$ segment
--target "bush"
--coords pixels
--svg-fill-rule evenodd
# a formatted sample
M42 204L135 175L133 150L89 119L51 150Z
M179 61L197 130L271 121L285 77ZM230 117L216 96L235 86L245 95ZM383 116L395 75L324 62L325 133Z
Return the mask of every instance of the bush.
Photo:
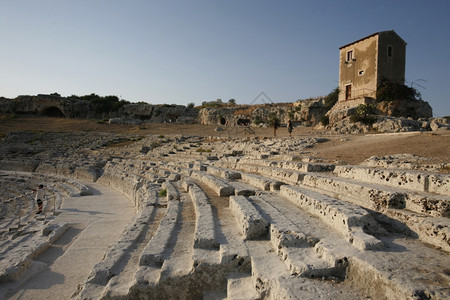
M289 111L288 115L290 120L294 120L295 118L295 112L296 111L293 110Z
M253 117L253 123L256 125L258 125L262 123L265 123L264 120L263 121L259 115L257 115Z
M375 115L376 113L376 107L372 104L360 104L356 109L356 110L355 114L350 117L350 120L355 123L356 122L360 122L367 125L370 125L376 122L377 119Z
M329 116L323 115L320 119L321 124L324 126L330 125L329 124Z
M195 105L192 101L191 103L189 103L188 102L187 109L193 109Z
M165 189L163 189L159 191L159 197L166 197L167 195L167 190Z
M378 101L382 101L405 100L421 100L421 94L415 88L409 87L405 85L400 83L396 83L388 80L383 80L377 88L376 97Z
M212 149L204 149L201 147L199 148L198 149L197 147L196 152L205 153L203 152L211 153L212 151Z
M73 95L67 98L73 100L78 100L89 101L94 109L96 114L106 113L111 112L118 112L119 109L125 105L131 103L125 100L121 100L116 96L106 96L102 97L93 93L92 94L83 96L79 96Z
M339 93L339 87L337 87L325 97L325 105L327 109L328 110L332 108L338 101Z

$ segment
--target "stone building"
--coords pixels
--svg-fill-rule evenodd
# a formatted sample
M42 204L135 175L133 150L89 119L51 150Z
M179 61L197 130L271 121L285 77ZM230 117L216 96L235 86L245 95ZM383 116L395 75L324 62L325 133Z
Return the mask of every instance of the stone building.
M369 102L370 98L375 100L377 87L383 79L387 79L391 81L404 84L405 74L406 48L406 43L394 30L375 33L351 43L345 45L340 48L339 81L339 102L353 102L351 106Z

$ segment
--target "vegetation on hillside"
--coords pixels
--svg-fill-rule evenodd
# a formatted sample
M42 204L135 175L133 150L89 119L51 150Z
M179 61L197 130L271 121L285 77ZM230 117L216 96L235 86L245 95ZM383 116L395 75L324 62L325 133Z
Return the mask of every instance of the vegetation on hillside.
M415 88L408 86L402 83L398 83L388 80L384 80L378 85L376 95L377 101L384 102L384 101L405 100L409 101L412 100L422 100L421 95Z
M353 122L360 122L364 124L369 125L375 123L377 119L375 115L377 110L375 106L372 104L360 104L356 109L355 114L351 115L350 120Z
M122 107L127 104L130 104L130 102L119 98L120 97L109 95L111 96L100 96L94 93L83 96L79 96L73 95L67 98L73 100L78 100L89 101L92 105L95 110L95 113L99 114L104 113L112 112L116 112Z
M336 87L335 89L328 94L325 98L325 106L327 111L331 109L338 101L339 93L340 92L339 87Z

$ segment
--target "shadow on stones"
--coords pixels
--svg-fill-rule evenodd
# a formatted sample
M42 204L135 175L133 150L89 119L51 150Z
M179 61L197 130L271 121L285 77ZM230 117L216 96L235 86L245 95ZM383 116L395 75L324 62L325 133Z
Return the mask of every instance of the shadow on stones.
M100 191L96 189L91 186L89 186L85 185L89 188L89 190L91 193L91 195L87 195L83 197L90 196L95 196L102 195L102 191L101 193Z
M83 214L83 213L91 215L113 215L112 213L108 213L104 212L94 211L82 210L75 208L65 208L67 209L62 209L62 211L66 211L70 212Z

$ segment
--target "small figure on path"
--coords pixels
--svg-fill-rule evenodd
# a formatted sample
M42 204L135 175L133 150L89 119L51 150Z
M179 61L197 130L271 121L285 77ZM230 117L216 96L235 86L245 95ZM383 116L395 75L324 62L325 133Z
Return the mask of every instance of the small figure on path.
M30 189L35 192L36 192L35 198L38 208L38 212L37 210L36 214L41 214L43 209L43 201L45 196L44 185L40 184L37 190L33 189Z
M288 129L289 136L291 137L291 136L293 129L293 125L290 119L288 122L287 130Z
M274 136L276 136L276 132L279 126L279 122L277 118L275 118L272 120L273 126L273 130Z

